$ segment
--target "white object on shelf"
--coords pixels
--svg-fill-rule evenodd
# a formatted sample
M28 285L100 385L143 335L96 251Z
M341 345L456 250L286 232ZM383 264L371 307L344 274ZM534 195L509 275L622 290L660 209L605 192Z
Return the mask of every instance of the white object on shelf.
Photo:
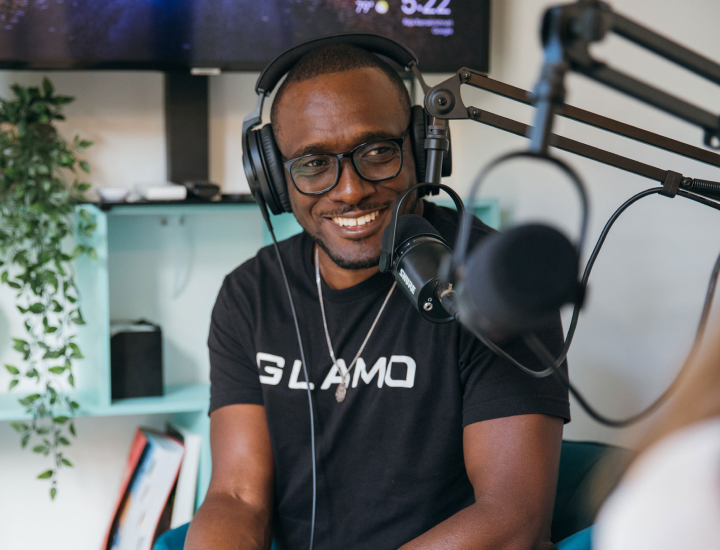
M167 428L167 434L178 440L184 445L185 451L178 479L172 511L170 528L173 529L189 522L193 519L194 513L198 481L201 444L201 436L175 424L170 424Z
M120 187L107 187L105 188L98 188L97 191L101 198L105 202L112 203L123 202L129 194L130 190L126 188Z
M181 185L170 183L164 184L140 184L136 186L136 192L144 199L148 201L179 201L184 200L187 196L187 188Z

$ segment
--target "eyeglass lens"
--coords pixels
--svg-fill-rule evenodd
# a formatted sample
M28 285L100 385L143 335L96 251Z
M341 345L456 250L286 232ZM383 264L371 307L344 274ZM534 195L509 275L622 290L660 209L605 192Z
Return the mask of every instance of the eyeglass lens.
M397 143L389 141L382 141L364 145L353 152L352 161L355 168L362 177L370 181L378 181L394 177L400 170L402 159L400 147ZM299 190L306 193L318 193L333 187L339 178L340 166L336 156L324 154L322 155L311 155L300 158L291 165L290 174Z

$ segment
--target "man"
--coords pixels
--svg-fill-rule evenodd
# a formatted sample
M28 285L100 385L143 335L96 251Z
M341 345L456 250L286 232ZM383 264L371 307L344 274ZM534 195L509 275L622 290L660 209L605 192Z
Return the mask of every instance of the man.
M272 109L273 131L286 168L285 176L293 212L305 232L279 244L296 302L313 396L318 477L315 549L549 549L550 525L559 460L563 421L570 418L566 391L553 379L533 380L502 361L455 323L433 324L423 319L400 292L393 292L393 277L378 270L382 234L397 196L417 181L408 132L410 100L400 77L375 55L351 46L332 46L310 52L292 69L278 91ZM205 500L189 530L186 549L267 549L273 538L280 549L307 549L310 538L312 485L311 440L307 390L290 308L273 248L266 248L227 277L217 300L210 329L212 481ZM407 200L404 212L424 215L449 242L454 242L458 221L455 212L417 200ZM540 368L529 351L517 342L505 348L525 365ZM559 327L544 339L555 353L563 341ZM492 231L477 220L473 233L474 243ZM340 403L335 395L346 374L346 397Z

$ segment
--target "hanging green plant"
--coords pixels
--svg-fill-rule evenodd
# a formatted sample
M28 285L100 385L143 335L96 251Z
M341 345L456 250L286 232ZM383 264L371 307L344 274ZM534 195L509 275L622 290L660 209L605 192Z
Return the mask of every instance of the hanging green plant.
M0 268L0 282L17 291L17 307L24 319L25 337L13 339L13 347L22 357L22 363L4 366L11 376L9 390L16 388L24 378L37 389L18 400L30 418L27 422L15 422L11 425L20 435L20 444L50 458L50 466L37 477L50 480L50 499L56 497L58 470L73 463L65 456L65 448L76 435L74 417L79 405L67 394L74 385L73 363L84 356L75 340L78 325L84 324L74 277L73 260L83 254L96 258L95 250L83 244L96 228L89 213L82 209L76 214L76 206L91 185L78 180L79 171L90 173L89 164L76 156L93 143L76 137L71 144L57 131L54 122L65 119L61 109L75 98L56 95L49 79L43 79L42 88L12 85L13 99L0 99Z

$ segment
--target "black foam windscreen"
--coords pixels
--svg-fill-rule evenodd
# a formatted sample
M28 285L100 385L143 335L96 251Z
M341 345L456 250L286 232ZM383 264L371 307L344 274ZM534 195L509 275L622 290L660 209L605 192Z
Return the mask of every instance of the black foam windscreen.
M578 298L579 287L577 277L579 261L576 249L564 235L555 229L541 224L527 224L489 237L472 252L468 260L460 289L460 305L466 318L469 316L487 331L511 333L538 328L553 319L562 305Z
M408 214L398 217L395 238L395 249L409 239L421 235L432 235L440 237L439 232L434 228L430 222L421 216L413 214ZM382 249L390 253L390 238L391 224L383 232L382 241Z

